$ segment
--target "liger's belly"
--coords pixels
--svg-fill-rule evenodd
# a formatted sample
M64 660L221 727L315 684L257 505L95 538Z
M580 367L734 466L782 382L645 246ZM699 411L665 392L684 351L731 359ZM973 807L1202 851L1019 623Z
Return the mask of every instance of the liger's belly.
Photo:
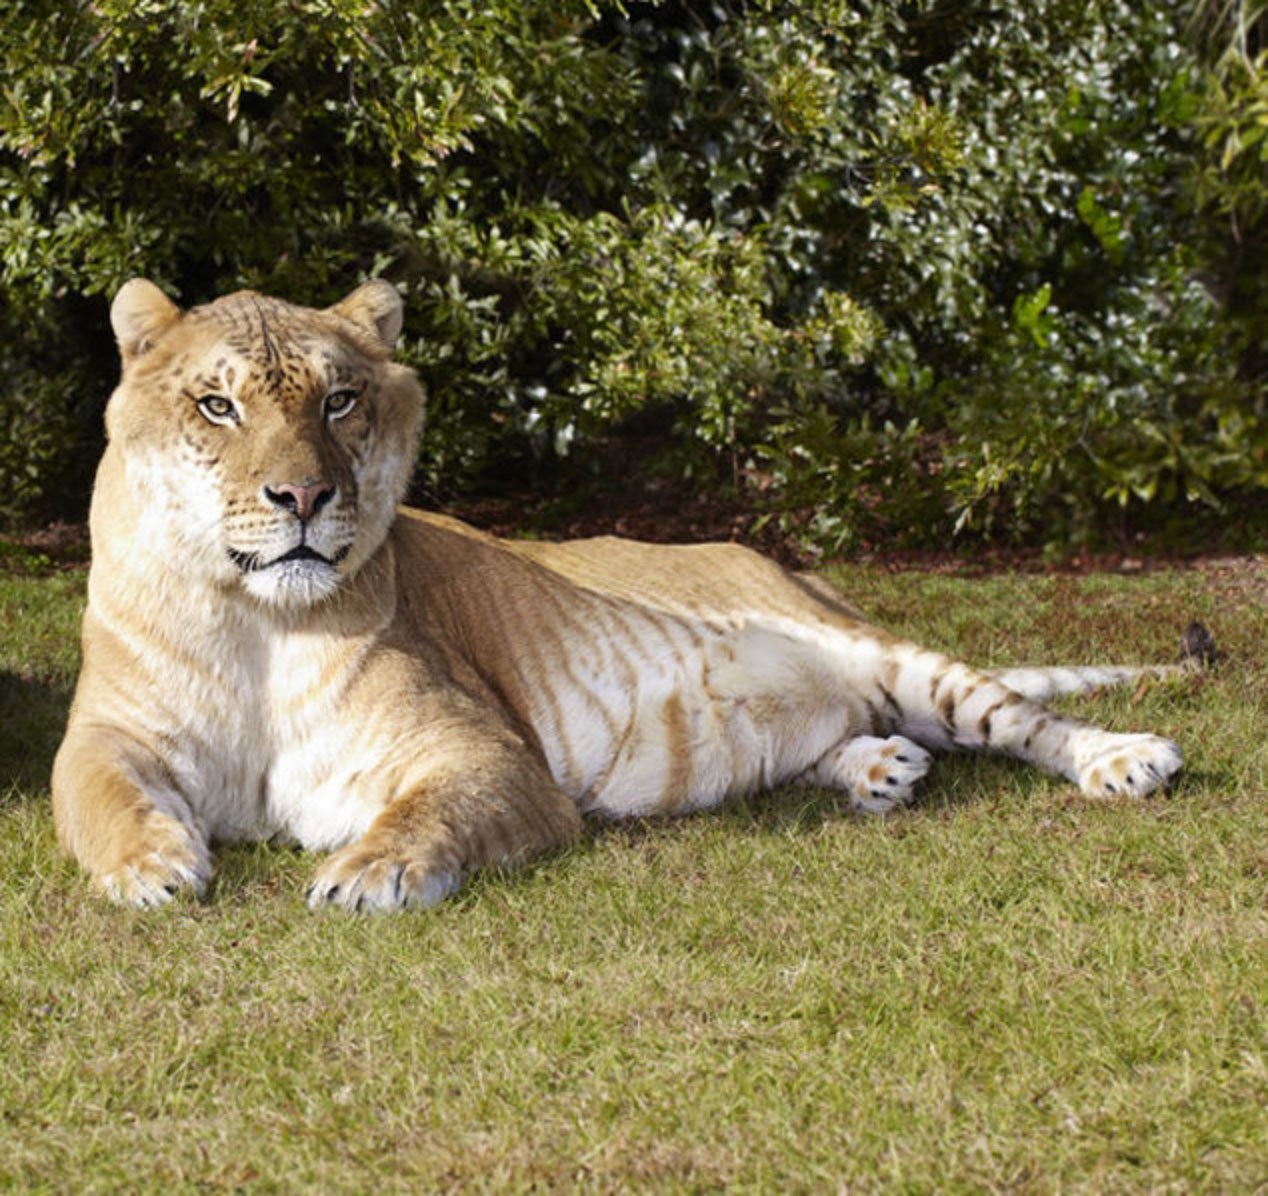
M847 717L840 698L840 681L829 658L812 639L765 623L750 621L736 625L691 630L678 636L660 627L657 644L622 653L611 644L594 647L580 666L575 652L568 667L538 686L530 718L554 778L582 809L614 816L642 816L707 808L732 793L747 792L792 778L818 759L843 733Z

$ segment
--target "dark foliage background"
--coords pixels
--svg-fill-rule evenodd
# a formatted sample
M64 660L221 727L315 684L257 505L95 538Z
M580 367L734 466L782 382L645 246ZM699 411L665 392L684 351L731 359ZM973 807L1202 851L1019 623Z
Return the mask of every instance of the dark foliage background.
M379 273L401 286L410 312L401 351L424 375L433 400L420 478L437 497L499 485L568 487L581 503L613 482L609 445L636 438L644 471L738 491L808 541L833 552L872 540L945 543L958 533L1064 546L1211 512L1261 511L1268 488L1268 273L1264 268L1268 99L1262 4L1179 0L829 0L618 5L580 0L256 0L0 0L0 280L0 507L8 518L82 512L115 365L106 316L109 294L132 274L153 277L187 305L245 286L320 305Z

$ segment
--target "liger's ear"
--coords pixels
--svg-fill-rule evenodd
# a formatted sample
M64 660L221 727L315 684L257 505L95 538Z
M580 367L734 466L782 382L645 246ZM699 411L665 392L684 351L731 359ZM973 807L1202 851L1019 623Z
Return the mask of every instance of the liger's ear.
M125 364L146 353L161 333L181 316L181 311L154 283L136 277L124 284L116 295L111 307L111 322L122 358Z
M390 354L400 333L403 322L403 303L397 290L385 280L380 279L366 282L334 306L330 310L370 333L381 343Z

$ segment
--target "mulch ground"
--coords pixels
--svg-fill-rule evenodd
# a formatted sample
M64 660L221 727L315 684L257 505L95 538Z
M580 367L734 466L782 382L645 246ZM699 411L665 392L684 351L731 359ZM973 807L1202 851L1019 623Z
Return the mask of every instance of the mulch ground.
M738 542L749 545L788 568L804 569L825 563L823 557L805 549L750 506L713 497L698 497L669 486L663 491L641 487L637 494L609 496L587 506L584 510L559 513L544 503L514 498L460 500L447 505L444 511L496 535L514 537L528 530L548 540L613 535L660 543ZM1035 548L971 545L945 550L891 550L854 553L848 561L892 572L919 571L968 577L1004 572L1079 574L1106 572L1129 574L1170 566L1188 566L1219 575L1219 583L1240 596L1268 600L1268 553L1234 554L1219 552L1184 554L1127 551L1081 552L1055 560ZM5 564L5 541L56 569L84 567L90 556L87 525L79 522L57 522L15 535L0 535L0 568Z

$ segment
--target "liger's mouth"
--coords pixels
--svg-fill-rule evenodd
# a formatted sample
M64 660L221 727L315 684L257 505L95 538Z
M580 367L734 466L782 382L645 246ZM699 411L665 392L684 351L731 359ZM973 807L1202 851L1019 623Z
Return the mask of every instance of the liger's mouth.
M304 544L300 544L278 557L266 561L258 552L245 552L230 548L228 552L229 559L244 573L253 572L288 563L310 561L320 563L334 568L347 556L350 546L344 546L329 557Z

